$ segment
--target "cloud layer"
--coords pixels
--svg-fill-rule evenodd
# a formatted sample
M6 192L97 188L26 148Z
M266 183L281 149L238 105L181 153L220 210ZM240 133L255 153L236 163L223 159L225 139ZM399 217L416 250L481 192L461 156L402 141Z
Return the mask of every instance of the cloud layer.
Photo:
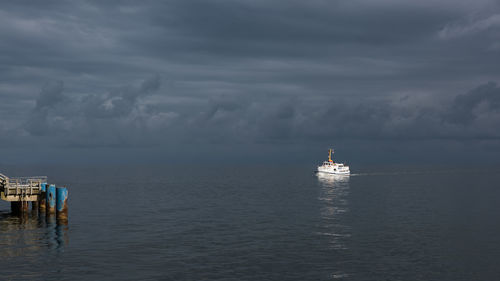
M499 79L500 67L496 59L500 51L499 24L500 7L496 1L382 1L200 1L157 2L45 1L39 4L21 1L4 4L0 10L0 115L0 143L5 147L36 147L40 149L103 148L115 149L148 148L169 152L189 144L205 145L242 146L294 144L304 146L324 145L348 140L387 142L401 144L417 141L439 141L441 146L474 141L478 148L499 149L500 103Z

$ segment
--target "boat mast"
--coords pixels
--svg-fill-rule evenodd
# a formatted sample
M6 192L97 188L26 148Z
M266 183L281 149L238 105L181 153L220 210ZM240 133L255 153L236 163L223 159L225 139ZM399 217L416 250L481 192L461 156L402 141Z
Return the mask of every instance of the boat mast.
M329 149L329 159L328 157L329 161L329 162L333 162L332 158L331 157L332 153L332 149Z

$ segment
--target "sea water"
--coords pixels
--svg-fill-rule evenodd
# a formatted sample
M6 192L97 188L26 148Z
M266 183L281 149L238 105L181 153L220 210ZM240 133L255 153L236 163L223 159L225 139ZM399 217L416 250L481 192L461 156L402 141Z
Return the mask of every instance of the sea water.
M0 280L500 280L500 169L489 167L474 170L445 167L399 167L353 169L350 177L313 174L314 166L231 166L199 167L187 166L109 166L79 167L75 166L3 167L1 171L10 176L48 175L50 183L67 186L69 190L69 222L66 226L37 213L19 217L11 216L9 203L0 202Z

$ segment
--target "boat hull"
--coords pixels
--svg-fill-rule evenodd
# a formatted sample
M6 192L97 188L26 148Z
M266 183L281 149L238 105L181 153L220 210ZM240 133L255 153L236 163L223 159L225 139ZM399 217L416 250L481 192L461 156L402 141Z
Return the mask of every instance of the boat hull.
M348 176L350 175L350 171L333 171L321 170L319 169L315 172L320 173L329 174L340 175L344 175Z
M317 172L322 173L340 175L350 175L350 170L348 166L342 166L340 167L334 164L335 165L325 165L327 164L320 166L317 167Z

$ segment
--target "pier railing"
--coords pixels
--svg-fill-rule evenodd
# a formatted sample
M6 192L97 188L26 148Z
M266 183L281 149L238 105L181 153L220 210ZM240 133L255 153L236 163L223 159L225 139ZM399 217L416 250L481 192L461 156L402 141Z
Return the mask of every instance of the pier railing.
M37 177L20 177L10 178L0 175L0 187L1 199L8 201L38 201L40 195L42 191L42 183L47 182L47 177L43 176Z

